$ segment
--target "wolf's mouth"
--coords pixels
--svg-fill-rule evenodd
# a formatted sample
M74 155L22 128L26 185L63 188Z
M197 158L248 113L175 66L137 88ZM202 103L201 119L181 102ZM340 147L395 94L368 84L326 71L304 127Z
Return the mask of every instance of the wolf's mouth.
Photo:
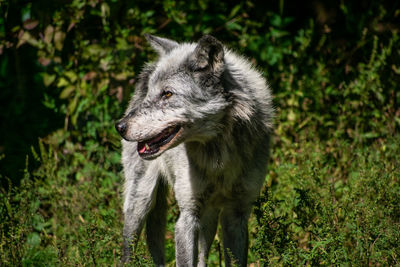
M139 155L144 158L149 157L155 154L161 150L159 149L163 149L165 150L168 146L168 145L174 138L180 130L182 126L170 126L162 131L161 133L154 137L153 138L138 142L137 150Z

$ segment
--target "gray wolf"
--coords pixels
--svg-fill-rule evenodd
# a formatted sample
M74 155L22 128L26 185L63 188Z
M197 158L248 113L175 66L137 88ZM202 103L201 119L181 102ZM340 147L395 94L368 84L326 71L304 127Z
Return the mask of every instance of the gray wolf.
M258 71L245 59L225 47L216 38L206 35L196 43L178 43L169 39L148 35L146 37L159 56L155 62L146 65L139 77L133 97L122 119L116 123L116 129L122 137L122 161L125 178L124 197L123 262L129 261L135 243L145 225L148 248L156 267L165 265L164 248L166 217L166 196L168 183L173 189L180 214L175 226L176 266L206 266L208 254L220 221L222 232L226 266L230 266L234 263L240 266L246 266L248 249L248 221L253 203L256 199L265 179L273 121L272 95L266 81Z

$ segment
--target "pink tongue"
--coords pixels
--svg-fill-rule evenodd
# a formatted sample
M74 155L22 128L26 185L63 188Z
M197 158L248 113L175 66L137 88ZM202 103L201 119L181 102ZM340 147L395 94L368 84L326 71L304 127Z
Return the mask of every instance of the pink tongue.
M144 144L142 148L140 148L139 153L144 153L146 149L145 146Z

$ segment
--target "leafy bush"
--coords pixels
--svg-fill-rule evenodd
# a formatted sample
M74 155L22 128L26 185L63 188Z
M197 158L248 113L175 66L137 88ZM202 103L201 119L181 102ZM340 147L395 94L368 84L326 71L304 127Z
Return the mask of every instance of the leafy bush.
M174 1L118 1L114 0L32 1L15 0L0 4L0 88L1 107L0 158L2 188L0 194L0 262L7 266L24 265L115 265L119 260L122 228L120 191L122 187L119 138L113 128L115 120L120 117L134 89L137 75L144 62L155 57L143 38L144 33L154 33L181 41L195 40L204 34L212 34L240 53L247 55L266 75L274 92L277 114L272 157L264 191L256 206L255 215L250 222L251 241L250 262L267 265L399 265L399 165L396 159L399 153L400 99L400 48L398 20L400 10L397 3L388 1L339 2L335 1L309 1L300 4L294 1L281 1L263 4L257 1L230 2L201 0L194 2ZM171 211L168 218L166 251L168 263L174 265L173 226L178 214L174 200L170 196ZM143 241L138 244L135 264L145 266L151 261ZM219 233L210 254L210 263L215 266L222 262Z
M275 160L281 163L274 166L269 175L270 186L260 200L255 211L258 225L254 234L255 244L253 250L259 256L261 263L272 265L354 265L358 266L375 265L396 265L399 261L398 254L400 235L400 209L398 204L400 188L398 180L400 173L400 166L394 155L399 154L399 137L366 148L354 147L350 150L348 143L337 143L334 155L323 151L327 149L326 143L309 144L299 149L299 153L288 156L280 150L275 155Z

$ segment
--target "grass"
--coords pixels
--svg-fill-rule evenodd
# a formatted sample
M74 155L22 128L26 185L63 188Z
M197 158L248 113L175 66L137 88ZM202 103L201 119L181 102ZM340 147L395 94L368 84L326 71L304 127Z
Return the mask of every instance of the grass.
M254 251L260 256L260 261L273 266L284 265L337 265L362 266L399 265L400 211L398 203L400 195L400 164L394 157L399 151L399 137L382 142L377 142L367 147L354 147L346 143L338 143L331 147L325 143L306 143L301 146L294 145L297 154L288 156L282 151L275 155L276 164L271 167L268 187L256 210L258 224L255 239Z
M351 145L344 142L332 144L321 142L293 143L291 147L274 149L264 191L256 205L250 224L250 261L260 266L303 265L398 265L400 261L400 182L400 168L397 156L400 152L400 136L375 142L368 147ZM106 158L112 159L110 163L87 162L84 156L74 156L76 161L71 164L57 158L51 147L41 143L40 152L34 153L37 160L41 160L41 168L32 173L26 172L19 188L7 191L3 189L0 196L1 228L0 258L3 266L78 266L96 265L103 266L116 265L121 255L122 232L121 193L122 176L118 168L119 154L118 149ZM168 219L167 244L167 258L170 266L174 266L173 229L178 210L170 196L171 210ZM151 262L142 237L137 250L135 266L146 266ZM210 254L211 266L218 265L221 260L221 239L219 233Z

